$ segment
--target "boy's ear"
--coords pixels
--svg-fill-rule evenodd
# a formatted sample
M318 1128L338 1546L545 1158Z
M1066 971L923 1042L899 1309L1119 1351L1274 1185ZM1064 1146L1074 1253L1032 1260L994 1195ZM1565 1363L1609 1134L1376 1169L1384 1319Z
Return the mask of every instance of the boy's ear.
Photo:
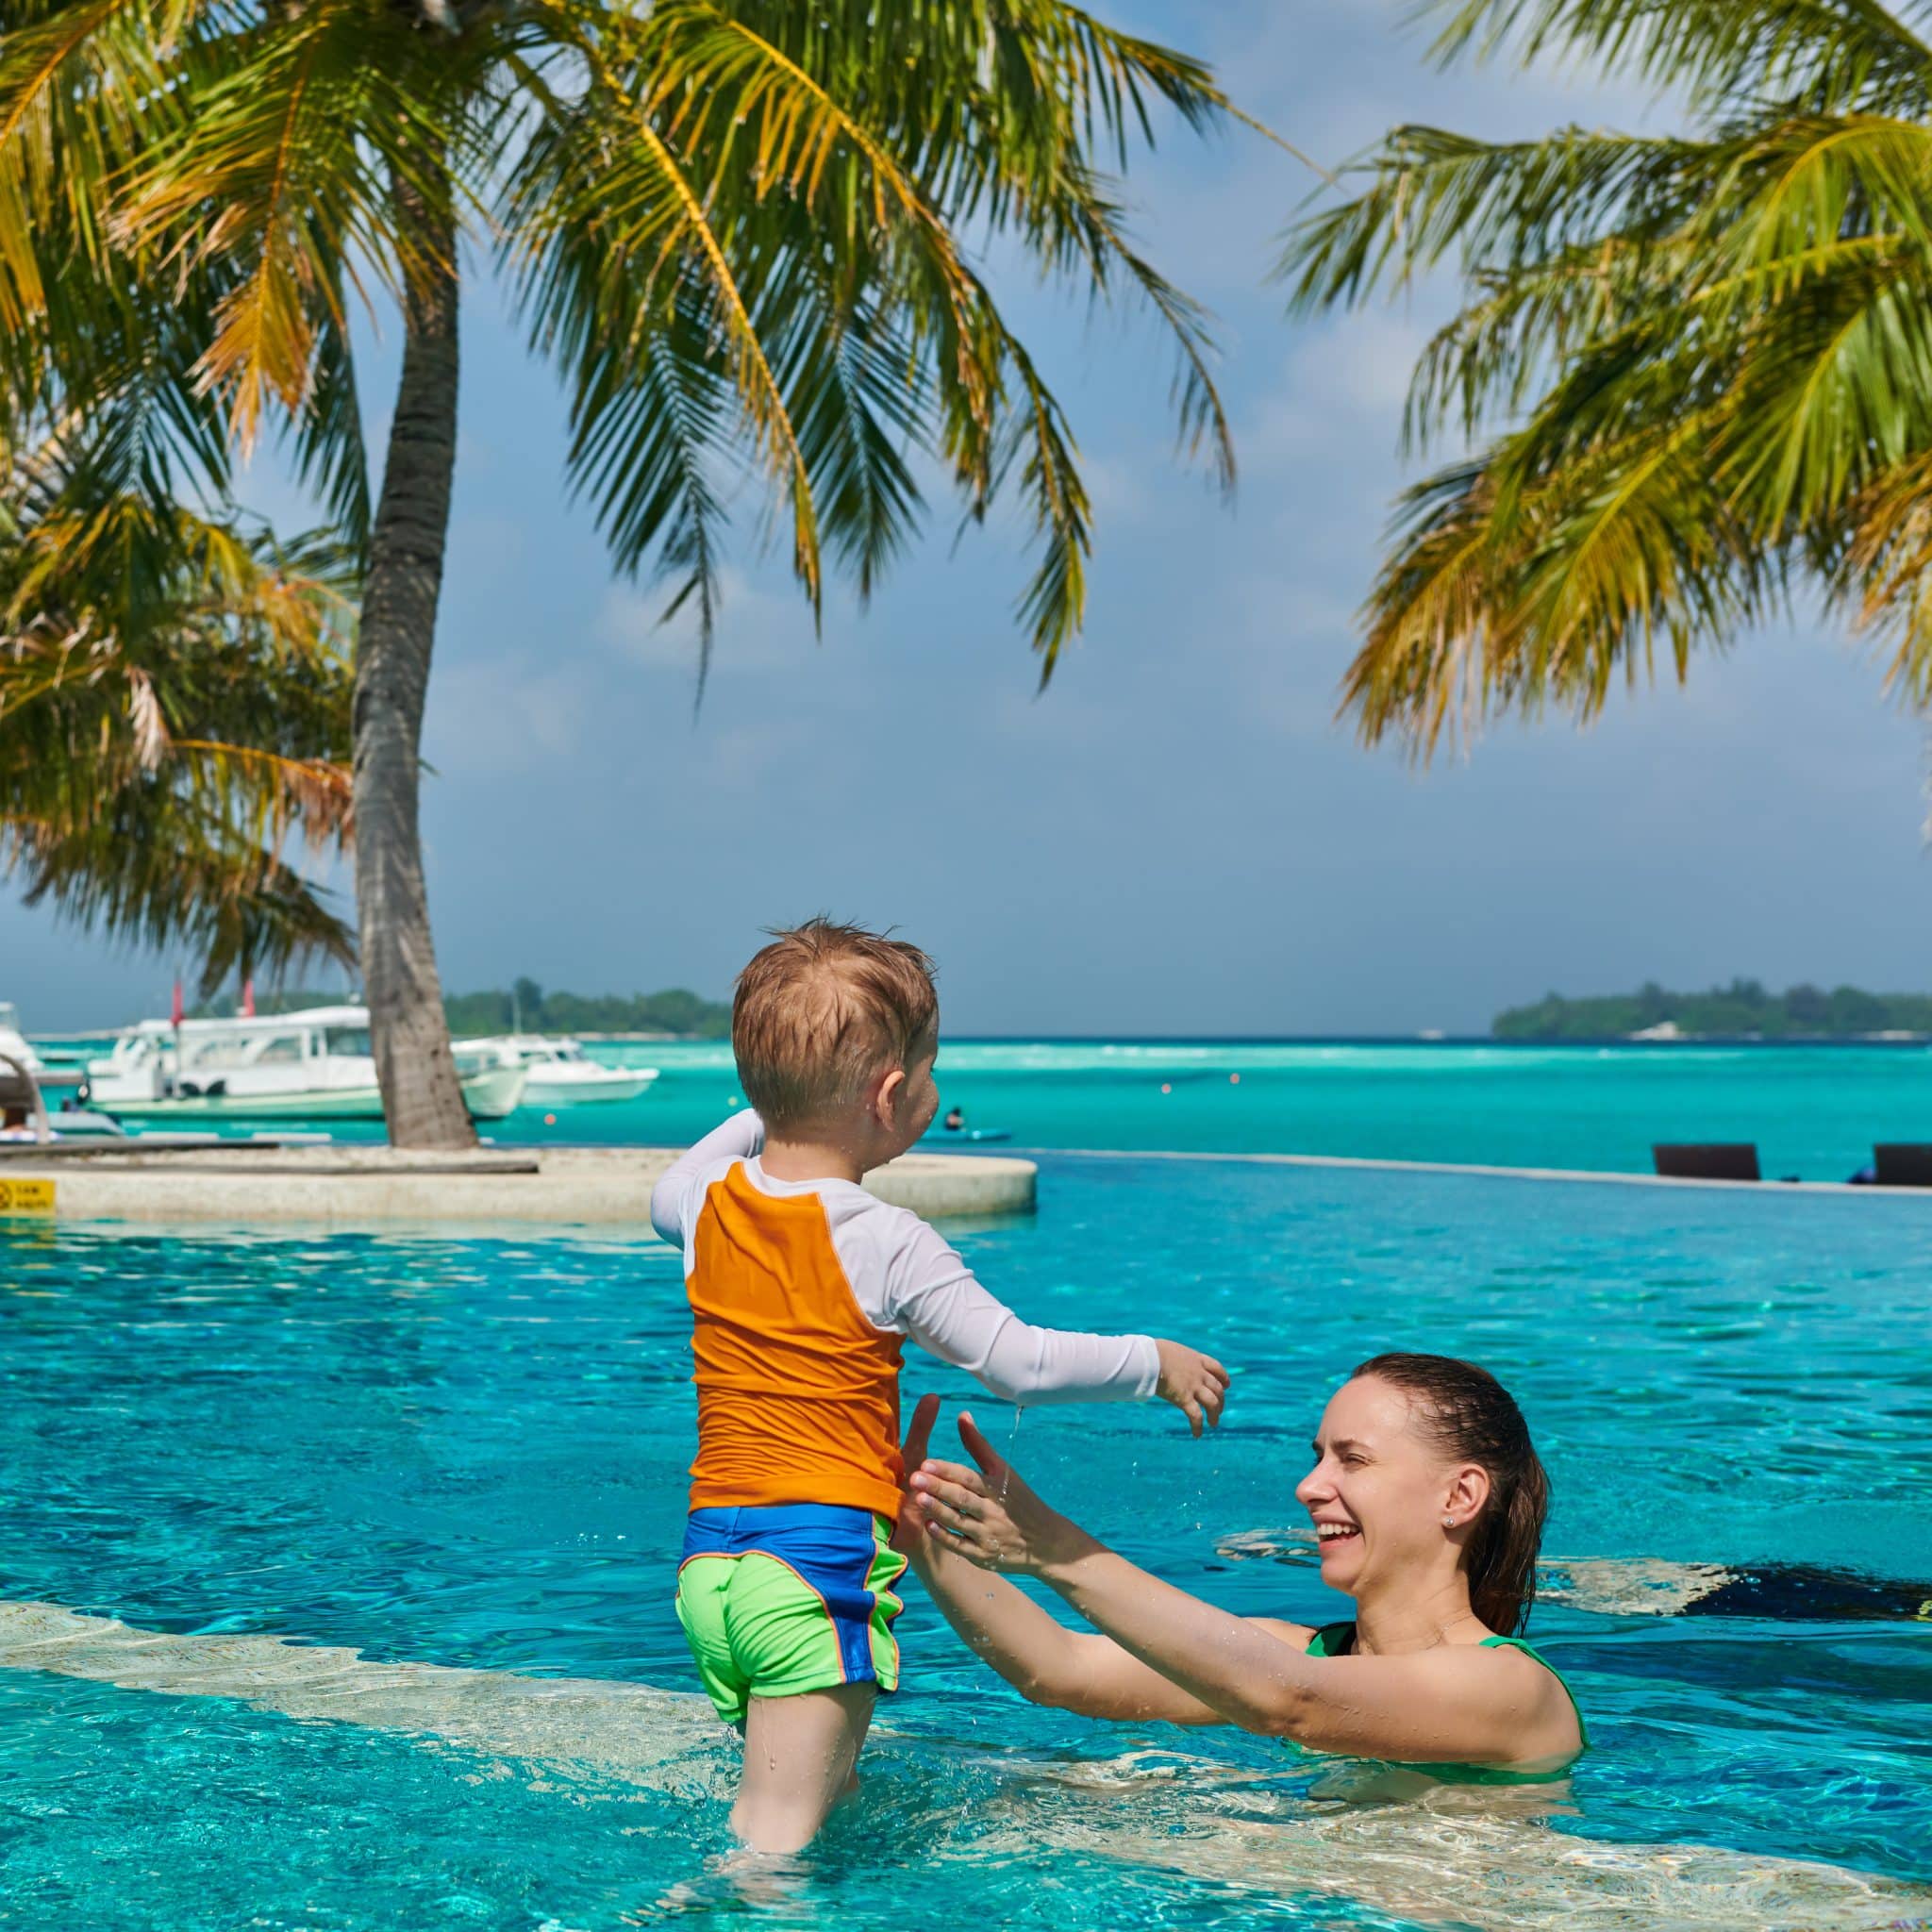
M893 1122L899 1098L906 1081L906 1074L903 1068L894 1068L881 1079L874 1096L873 1108L881 1124L890 1126Z

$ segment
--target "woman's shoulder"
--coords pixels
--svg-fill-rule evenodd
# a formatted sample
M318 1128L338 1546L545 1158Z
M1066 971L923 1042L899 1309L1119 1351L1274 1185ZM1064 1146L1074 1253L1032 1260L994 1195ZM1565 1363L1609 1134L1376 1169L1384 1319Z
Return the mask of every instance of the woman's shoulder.
M1562 1673L1544 1655L1521 1637L1497 1634L1485 1639L1475 1648L1519 1676L1518 1680L1527 1686L1533 1684L1542 1702L1557 1713L1566 1713L1574 1719L1579 1751L1589 1745L1588 1731L1579 1701Z

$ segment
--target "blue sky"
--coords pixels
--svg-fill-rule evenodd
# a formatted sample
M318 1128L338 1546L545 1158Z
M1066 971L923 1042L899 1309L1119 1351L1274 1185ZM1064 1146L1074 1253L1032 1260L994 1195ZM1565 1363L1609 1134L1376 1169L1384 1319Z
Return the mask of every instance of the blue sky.
M1437 301L1294 325L1265 272L1310 177L1257 138L1196 142L1174 130L1129 179L1148 252L1215 311L1242 477L1232 508L1174 458L1165 408L1168 363L1151 328L1099 322L1008 275L1000 291L1070 406L1101 511L1088 629L1043 697L1011 609L1024 569L1012 525L954 540L951 507L935 496L929 534L863 615L834 594L821 641L746 502L708 702L694 722L691 636L656 625L663 595L613 582L588 511L564 497L559 391L484 290L469 303L457 512L426 735L425 822L433 914L446 986L505 985L517 973L588 992L684 984L719 993L766 926L820 909L899 928L938 955L952 1031L1306 1033L1484 1028L1498 1007L1541 994L1731 976L1921 988L1932 928L1922 731L1885 702L1872 658L1824 622L1749 640L1674 684L1619 697L1596 728L1499 726L1467 758L1416 774L1392 751L1362 752L1333 708L1391 499L1407 475L1396 436L1406 375ZM1197 0L1108 7L1109 16L1208 57L1244 104L1331 164L1406 119L1523 135L1566 121L1668 124L1669 107L1506 70L1432 74L1400 0ZM37 1028L108 1024L158 1009L174 966L74 934L0 886L0 989ZM251 500L292 527L300 507L264 472ZM371 411L385 423L390 362L372 360Z

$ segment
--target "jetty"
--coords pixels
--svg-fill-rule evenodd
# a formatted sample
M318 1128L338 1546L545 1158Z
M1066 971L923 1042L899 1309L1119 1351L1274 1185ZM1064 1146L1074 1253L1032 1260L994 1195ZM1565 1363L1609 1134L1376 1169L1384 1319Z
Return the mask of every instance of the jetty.
M491 1148L453 1153L415 1153L380 1146L293 1146L231 1141L144 1152L138 1141L0 1148L0 1213L50 1212L60 1221L254 1224L294 1223L328 1225L547 1224L649 1233L650 1190L682 1150L652 1147ZM1037 1169L1030 1160L989 1156L909 1153L866 1178L868 1192L929 1219L977 1218L1030 1211L1035 1206Z

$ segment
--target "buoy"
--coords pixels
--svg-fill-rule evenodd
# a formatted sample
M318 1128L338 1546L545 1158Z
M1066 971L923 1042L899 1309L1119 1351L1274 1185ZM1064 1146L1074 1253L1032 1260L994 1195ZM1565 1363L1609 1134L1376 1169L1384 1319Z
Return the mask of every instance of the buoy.
M1239 1072L1229 1074L1229 1078L1230 1084L1240 1084L1241 1076Z
M1164 1094L1171 1093L1172 1090L1171 1083L1161 1083L1160 1091Z
M549 1113L544 1116L544 1125L555 1125L557 1118L554 1113Z

